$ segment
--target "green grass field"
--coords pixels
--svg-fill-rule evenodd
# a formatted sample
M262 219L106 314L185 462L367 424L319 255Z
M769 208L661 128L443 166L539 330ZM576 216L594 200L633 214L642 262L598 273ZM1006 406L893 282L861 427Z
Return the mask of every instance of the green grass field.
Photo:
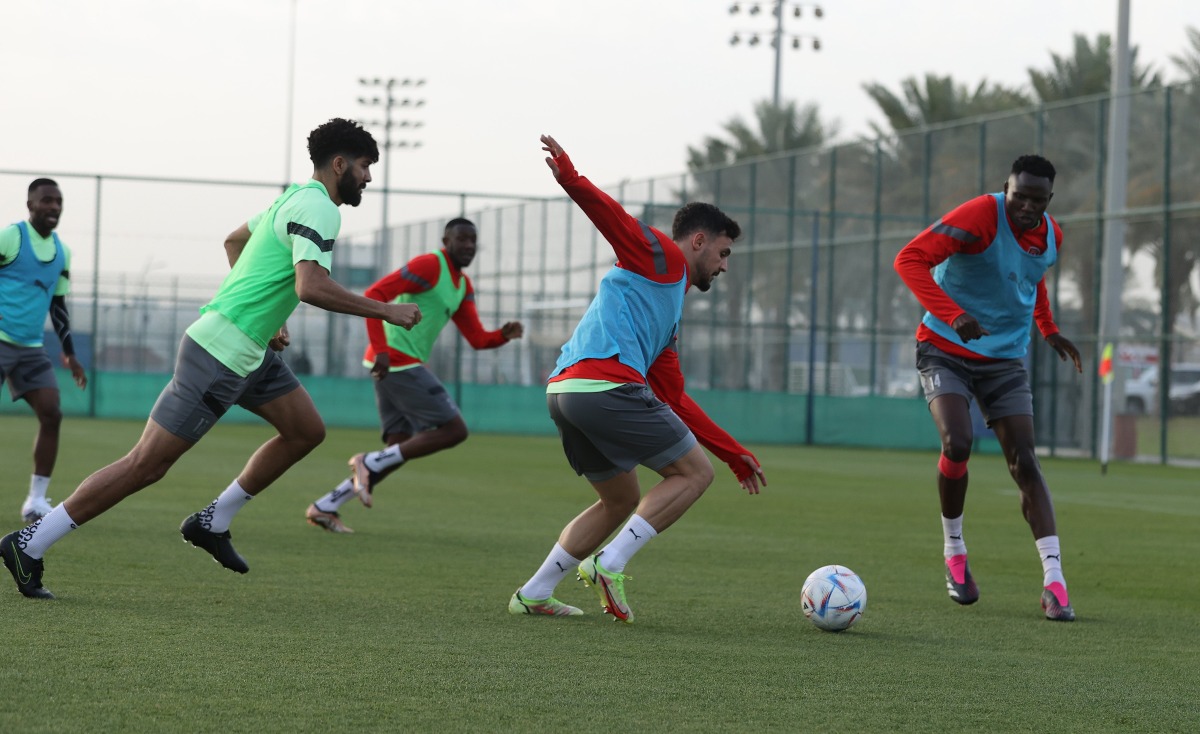
M377 444L373 431L334 430L319 450L243 510L232 526L235 543L252 568L246 577L226 571L180 540L178 524L223 489L267 431L255 426L219 426L162 481L72 534L48 553L46 580L57 601L26 600L4 575L0 596L3 732L538 731L1194 732L1200 730L1200 586L1194 576L1200 553L1200 472L1178 468L1116 463L1103 478L1094 462L1046 459L1044 465L1057 505L1065 568L1079 620L1071 625L1045 621L1038 606L1042 571L1012 483L997 457L974 458L965 533L983 598L973 607L957 607L945 594L932 454L756 446L771 485L757 498L742 493L727 470L682 521L649 544L627 568L635 625L619 625L600 613L597 600L572 578L557 596L590 612L580 619L510 617L506 601L542 560L563 524L594 496L569 470L554 439L476 435L456 450L414 462L380 486L372 511L350 503L342 514L358 534L337 537L304 524L305 505L344 476L346 456ZM809 571L832 562L859 572L870 592L867 613L851 631L833 635L813 628L800 614L799 587ZM86 475L129 450L141 424L68 419L51 496L60 500ZM0 501L3 533L18 528L34 425L32 417L0 417L7 475Z

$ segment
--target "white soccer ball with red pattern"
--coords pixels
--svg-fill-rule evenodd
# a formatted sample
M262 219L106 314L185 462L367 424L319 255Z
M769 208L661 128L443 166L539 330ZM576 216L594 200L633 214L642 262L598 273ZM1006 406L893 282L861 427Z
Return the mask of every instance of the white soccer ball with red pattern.
M867 604L867 592L861 578L850 569L839 565L827 565L816 570L807 577L802 588L802 606L804 615L819 629L834 632L840 632L855 624L865 611Z

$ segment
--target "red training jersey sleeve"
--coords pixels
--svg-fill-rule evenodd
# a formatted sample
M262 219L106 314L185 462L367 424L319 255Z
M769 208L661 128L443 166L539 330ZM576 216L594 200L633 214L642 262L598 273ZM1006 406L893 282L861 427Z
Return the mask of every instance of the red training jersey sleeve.
M649 386L658 398L669 405L696 437L699 443L728 465L740 482L748 479L754 471L741 459L742 455L754 456L711 419L696 402L686 394L684 378L680 368L677 351L673 348L668 348L657 358L648 371Z
M622 206L577 172L566 153L554 159L560 170L560 185L584 212L613 249L618 259L617 266L659 283L674 283L686 274L686 262L681 251L668 235L642 222L626 212ZM666 263L661 273L655 265L655 255L660 252L665 255ZM657 239L656 244L649 241L651 236Z
M505 344L509 341L502 334L500 329L492 330L486 330L481 323L475 302L475 296L473 286L469 278L463 273L463 277L467 278L464 299L452 317L453 321L458 329L473 349L480 350L496 348Z
M669 236L632 216L617 202L577 172L566 153L553 159L560 169L559 182L563 189L581 209L613 249L618 259L615 265L653 281L661 283L674 283L687 275L686 261L680 249ZM602 360L585 360L569 367L552 380L557 381L576 378L602 380L621 383L642 383L644 378L636 370L620 363L616 357ZM656 264L656 255L664 261Z
M364 292L364 296L389 304L404 292L414 294L431 290L440 282L441 260L435 252L416 256L405 265L374 283ZM486 349L498 347L507 342L499 330L489 331L482 326L474 302L473 286L467 277L465 298L451 319L474 349ZM388 346L382 320L377 319L365 319L369 343L363 359L373 361L377 353L388 353L391 367L417 364L421 361L411 355L396 350ZM455 285L468 276L447 257L449 272Z

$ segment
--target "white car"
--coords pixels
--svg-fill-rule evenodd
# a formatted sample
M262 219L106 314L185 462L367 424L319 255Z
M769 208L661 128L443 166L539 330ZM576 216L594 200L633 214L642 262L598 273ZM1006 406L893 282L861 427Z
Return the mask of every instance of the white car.
M1191 414L1200 413L1200 364L1181 363L1171 367L1171 384L1169 394L1170 413L1175 414ZM1125 380L1125 408L1127 413L1142 414L1155 412L1159 404L1159 369L1155 364L1144 368L1136 377Z

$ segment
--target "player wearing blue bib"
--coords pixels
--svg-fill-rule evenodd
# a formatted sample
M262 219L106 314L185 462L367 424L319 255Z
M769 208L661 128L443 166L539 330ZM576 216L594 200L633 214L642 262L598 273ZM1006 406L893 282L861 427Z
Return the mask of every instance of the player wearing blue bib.
M57 456L61 421L60 394L52 363L43 345L45 321L48 313L62 347L62 364L70 370L80 390L87 386L87 375L75 355L65 297L69 292L70 251L54 232L62 213L63 197L57 183L47 178L38 178L29 185L27 201L29 219L0 230L0 383L7 382L13 400L24 399L33 410L39 425L33 451L33 472L28 495L21 509L23 521L32 522L51 512L52 506L46 494Z
M1079 350L1057 330L1043 275L1057 260L1063 237L1058 224L1047 213L1056 171L1051 163L1038 155L1025 155L1014 162L1002 193L979 196L954 209L914 238L896 257L895 269L927 311L917 331L917 365L928 406L942 442L937 482L941 506L948 596L965 606L979 600L979 589L969 567L963 533L963 513L968 481L967 465L974 437L969 405L973 398L999 441L1020 495L1022 512L1032 532L1043 569L1042 609L1049 620L1071 621L1075 618L1062 569L1059 538L1052 499L1035 452L1032 393L1024 360L1034 324L1050 347L1082 372Z

